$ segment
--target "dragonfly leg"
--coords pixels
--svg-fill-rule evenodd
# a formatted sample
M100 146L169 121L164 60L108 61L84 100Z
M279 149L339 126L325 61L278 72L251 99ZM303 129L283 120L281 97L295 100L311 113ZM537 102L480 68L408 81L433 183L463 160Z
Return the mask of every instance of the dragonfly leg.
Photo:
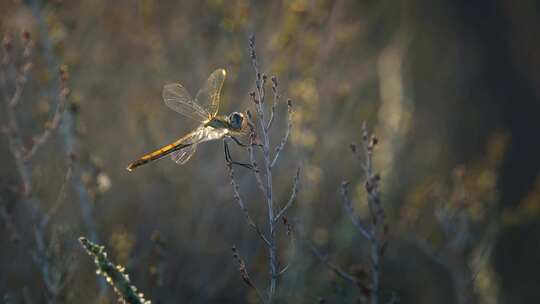
M230 138L234 140L236 144L242 147L248 147L248 144L243 143L237 138L233 136L227 136ZM262 144L253 143L254 146L262 147Z
M234 140L236 144L242 147L247 147L248 145L241 142L240 140L233 136L229 136L230 138Z
M230 152L226 138L224 141L224 145L225 159L228 164L233 165L238 165L243 167L247 169L253 170L253 166L250 164L233 161L231 157Z

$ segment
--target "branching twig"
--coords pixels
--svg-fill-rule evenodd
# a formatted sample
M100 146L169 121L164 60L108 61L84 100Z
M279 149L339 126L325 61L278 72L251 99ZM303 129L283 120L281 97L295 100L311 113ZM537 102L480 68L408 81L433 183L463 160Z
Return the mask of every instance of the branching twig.
M264 197L268 215L268 231L264 236L253 222L246 209L241 199L233 174L232 167L229 165L229 175L233 188L234 196L243 211L248 222L265 241L268 249L269 257L270 279L266 303L272 303L276 293L277 284L279 275L284 273L289 267L279 270L279 263L277 253L276 233L279 221L290 208L294 202L298 193L299 173L299 168L293 182L293 188L291 196L289 200L281 210L275 210L274 205L274 200L272 170L278 159L279 154L283 149L288 139L292 125L291 120L292 108L290 100L288 103L288 113L289 121L287 129L283 139L275 150L275 155L271 156L270 139L269 132L275 117L275 113L279 98L277 77L271 77L274 100L268 120L265 111L265 87L268 77L260 73L255 48L255 41L253 36L249 38L250 57L255 73L255 91L250 93L251 99L255 107L255 118L248 110L246 118L250 133L250 143L247 148L252 169L258 187ZM260 167L258 163L255 153L255 147L261 148L263 161Z
M239 206L243 213L248 223L256 232L267 245L271 245L269 241L264 234L259 228L250 215L248 210L243 201L239 192L239 187L235 180L233 167L231 164L227 164L229 174L230 182L233 188L234 197Z
M324 254L310 241L306 239L306 243L315 256L337 275L346 281L350 283L359 287L362 291L362 292L367 294L371 293L371 289L362 282L359 279L343 270L338 266L334 264L329 260L328 256Z
M374 236L364 227L359 218L355 215L349 195L348 188L349 182L344 181L341 185L341 195L343 199L343 204L346 212L349 216L351 221L360 233L366 240L371 241Z
M274 167L279 157L280 153L283 149L288 140L292 127L292 101L288 99L287 106L288 120L287 124L287 128L284 136L280 142L280 143L275 149L275 153L274 158L270 166Z
M240 256L235 246L232 247L233 257L236 261L238 263L239 269L238 269L240 273L242 279L245 283L247 285L252 289L254 290L257 296L261 303L265 303L264 299L257 287L254 284L250 278L247 271L247 268L244 261Z
M66 104L66 99L69 93L69 90L67 86L68 75L67 66L64 65L59 68L60 80L60 92L58 95L58 100L56 109L50 121L45 123L42 133L33 137L31 146L24 155L23 160L27 161L34 156L38 149L46 143L52 134L60 125L64 112Z
M274 120L276 107L279 99L278 84L277 78L274 76L271 77L272 86L273 98L273 102L270 115L267 126L266 125L266 130L269 131L272 126Z
M295 200L298 193L300 174L300 168L301 167L297 168L296 174L293 180L293 187L291 195L287 203L278 213L275 217L275 221L277 222L287 211L293 204Z
M297 251L296 248L296 240L295 235L293 229L293 225L288 221L287 217L283 216L282 217L283 224L286 226L286 234L290 237L291 249L293 253L289 259L287 265L282 268L278 273L279 276L283 275L290 267L295 256Z

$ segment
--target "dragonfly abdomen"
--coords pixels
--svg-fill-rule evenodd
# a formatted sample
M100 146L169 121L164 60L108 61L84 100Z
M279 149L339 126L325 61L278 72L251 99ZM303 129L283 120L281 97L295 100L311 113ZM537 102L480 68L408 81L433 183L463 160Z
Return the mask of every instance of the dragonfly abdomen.
M191 145L192 144L183 144L180 140L173 143L163 147L153 152L144 155L137 160L130 164L127 168L128 171L132 171L138 167L143 165L149 162L162 158L167 155L175 151L177 151Z

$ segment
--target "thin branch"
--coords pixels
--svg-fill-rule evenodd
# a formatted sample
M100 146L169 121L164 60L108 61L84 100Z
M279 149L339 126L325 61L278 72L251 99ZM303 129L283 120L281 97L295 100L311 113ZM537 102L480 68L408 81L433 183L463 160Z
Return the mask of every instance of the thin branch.
M63 117L66 106L66 100L69 93L69 89L67 87L67 81L68 77L67 66L64 65L59 68L60 78L60 92L58 96L58 100L56 109L50 121L46 122L42 133L38 135L33 137L32 142L31 148L26 152L23 158L26 161L33 157L40 147L44 145L49 139L53 132L59 127Z
M341 183L341 194L343 201L344 208L351 221L363 237L367 239L368 241L372 241L374 237L363 225L355 214L352 205L349 195L348 187L349 183L345 181Z
M15 242L20 240L21 238L20 234L17 229L13 221L11 216L4 205L4 201L0 200L2 204L1 206L0 204L0 217L3 221L5 225L6 229L6 230L10 232L10 240Z
M273 99L273 103L271 109L270 117L266 127L267 132L271 128L274 120L276 107L277 107L278 101L280 96L278 90L278 82L276 77L272 75L271 79L272 85Z
M228 171L229 173L230 183L233 189L233 195L235 199L243 213L245 218L248 223L256 232L265 243L269 246L270 242L264 234L259 228L250 215L249 212L242 199L239 192L239 187L235 179L234 174L234 170L231 164L227 164Z
M287 219L287 217L283 216L282 218L283 224L287 227L286 231L287 235L289 235L292 249L291 249L293 253L292 254L289 258L289 260L286 266L281 269L278 273L278 276L284 275L289 268L290 270L290 266L291 266L297 251L296 248L296 240L295 235L293 230L293 226Z
M287 105L287 113L288 117L287 128L284 136L281 140L280 144L275 148L275 154L270 166L270 167L274 167L279 157L281 152L285 146L288 140L292 127L292 104L291 100L288 100Z
M328 256L324 254L310 241L306 239L308 246L315 256L331 270L337 275L346 281L350 283L359 287L362 291L367 294L371 293L371 288L362 283L359 279L343 270L338 266L334 264L329 260Z
M248 147L248 152L251 164L253 168L253 172L255 176L257 184L263 195L266 195L266 189L263 183L258 164L255 157L254 148L256 145L256 129L251 117L251 113L248 111L247 119L248 121L248 125L250 129L250 143Z
M274 208L273 203L273 191L272 170L270 155L270 145L269 136L266 127L265 115L263 106L265 95L265 84L267 79L266 75L261 75L259 71L258 66L255 48L255 39L252 35L249 40L249 45L252 62L256 75L256 93L251 94L253 99L258 117L259 127L262 140L262 145L266 183L266 200L268 212L269 233L268 237L269 243L268 247L269 255L270 277L270 284L268 292L268 302L272 303L277 286L278 270L278 263L277 250L275 242L275 233L276 233Z
M298 193L300 174L300 167L298 167L295 176L293 180L293 187L291 195L286 205L279 211L275 217L275 222L279 221L279 220L293 204L296 199L296 197Z
M233 246L232 249L233 254L233 258L235 259L238 264L241 277L245 284L255 291L256 294L258 298L261 303L265 303L264 299L262 295L258 289L254 284L250 278L247 271L247 268L244 261L240 256L235 246Z
M73 170L73 159L69 158L68 166L58 195L56 200L54 204L43 217L41 221L41 227L45 227L49 223L50 219L54 216L61 206L65 198L66 194L66 189L68 184L71 179Z

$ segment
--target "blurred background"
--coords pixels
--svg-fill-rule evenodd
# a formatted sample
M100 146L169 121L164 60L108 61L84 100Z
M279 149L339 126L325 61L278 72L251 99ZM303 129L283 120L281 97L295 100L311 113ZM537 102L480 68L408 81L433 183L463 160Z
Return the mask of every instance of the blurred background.
M540 269L540 118L540 4L534 0L477 2L448 0L358 1L297 0L283 1L214 0L204 1L116 1L94 0L70 1L0 1L0 31L4 37L2 95L0 157L0 293L5 303L113 303L117 297L95 274L95 267L76 240L81 235L107 247L110 259L126 267L134 284L154 303L257 303L256 295L242 282L230 248L235 245L246 262L251 279L263 291L268 285L267 249L246 223L232 193L220 142L204 144L186 165L178 166L166 158L131 173L125 170L126 165L144 153L170 142L197 125L165 107L160 97L163 84L179 81L194 95L214 69L221 67L228 71L222 94L222 113L253 108L248 93L254 89L254 74L249 56L248 37L254 33L262 72L278 77L281 98L272 135L273 145L278 143L286 127L286 98L292 99L295 111L291 137L274 172L276 203L283 204L288 199L295 166L301 166L301 191L289 217L302 225L305 235L338 266L360 277L369 263L367 246L343 211L338 190L342 180L350 180L355 209L362 216L367 215L363 172L357 159L350 153L349 143L361 141L361 123L365 120L381 140L375 151L375 164L382 177L381 188L390 233L382 269L382 298L396 294L403 303L539 303L538 276ZM281 263L292 259L291 269L281 278L278 288L279 303L350 303L362 297L360 290L337 277L299 241L291 247L286 235L279 238ZM70 89L60 125L29 159L19 163L11 144L13 116L18 122L19 145L28 149L37 144L34 136L50 128L64 86ZM267 227L266 207L249 170L235 170L247 206L260 227ZM19 86L25 88L15 109L7 105ZM25 81L17 74L26 62L33 62ZM247 160L245 151L233 147L234 158ZM56 72L63 63L69 72Z

